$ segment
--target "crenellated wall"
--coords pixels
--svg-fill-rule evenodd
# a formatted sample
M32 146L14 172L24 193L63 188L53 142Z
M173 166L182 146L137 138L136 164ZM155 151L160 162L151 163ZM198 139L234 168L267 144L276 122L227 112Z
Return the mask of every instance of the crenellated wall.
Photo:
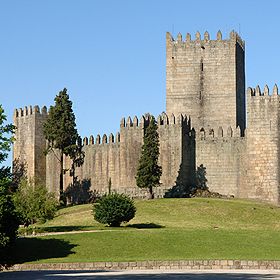
M16 126L15 137L15 141L13 151L13 159L16 160L16 159L25 164L27 172L27 176L30 178L34 178L36 182L45 182L46 178L46 163L44 153L46 146L46 141L43 134L43 124L46 119L47 115L47 109L44 105L41 110L37 105L33 107L31 106L22 108L14 110L14 125Z
M168 32L166 39L167 57L166 106L167 113L163 113L157 118L160 147L159 163L162 167L161 186L155 190L157 197L162 197L166 191L174 186L194 186L196 179L196 168L201 165L206 168L207 185L211 191L243 198L263 200L280 205L280 149L280 137L279 133L280 119L280 99L277 85L274 86L271 95L267 86L261 91L259 85L254 89L248 87L245 105L245 75L244 60L245 44L236 32L231 32L229 39L223 40L220 30L215 40L211 40L208 32L204 32L204 38L197 32L194 41L188 33L184 42L180 33L175 41ZM150 121L148 113L139 119L129 117L121 120L119 133L115 134L83 138L83 149L85 155L84 164L75 170L79 181L88 180L92 189L101 193L108 192L108 184L111 177L112 190L129 194L134 197L145 197L145 191L137 188L135 178L143 142L144 130ZM43 133L43 124L47 116L47 108L31 107L15 110L14 123L17 128L13 154L14 159L18 159L26 164L29 178L34 177L45 182L49 190L59 194L59 152L55 151L44 156L46 144ZM66 172L64 176L64 190L73 182L69 174L70 159L65 157L64 166Z
M208 188L212 191L227 195L233 195L239 197L239 191L243 184L243 179L244 157L246 150L246 138L241 136L239 127L235 129L231 127L224 129L221 127L218 128L208 129L201 128L196 130L196 166L200 166L201 164L206 168L207 176L206 174Z
M245 125L245 85L244 54L245 44L236 32L232 31L229 39L223 40L221 32L219 31L215 40L211 40L208 32L206 30L203 40L199 32L196 33L194 40L191 40L191 35L187 33L185 41L182 40L182 35L179 33L175 41L169 32L166 36L166 110L168 114L189 114L192 118L193 126L209 128L220 125L225 127L228 126L234 127L239 126L243 132Z
M112 190L127 193L133 196L145 196L145 189L144 191L137 188L135 178L143 142L144 128L148 125L149 119L149 114L141 117L139 122L138 117L122 119L120 125L120 132L116 134L115 138L112 133L108 138L105 134L102 139L98 134L94 144L94 137L84 138L83 144L84 144L85 157L84 164L75 172L80 180L86 179L91 181L92 188L101 192L108 192L108 186L109 178L111 178ZM166 190L176 183L181 162L182 145L184 138L183 133L187 119L181 115L176 118L172 114L169 118L166 114L161 114L158 119L160 146L160 153L159 164L162 166L163 172L161 179L161 187L155 190L157 196L163 196Z
M240 191L240 196L270 201L276 203L280 203L279 196L280 196L279 181L279 145L280 137L279 133L280 101L277 85L275 85L272 94L271 96L267 85L262 92L258 85L256 89L248 88L247 93L247 127L246 132L247 136L246 159L246 181L243 187Z

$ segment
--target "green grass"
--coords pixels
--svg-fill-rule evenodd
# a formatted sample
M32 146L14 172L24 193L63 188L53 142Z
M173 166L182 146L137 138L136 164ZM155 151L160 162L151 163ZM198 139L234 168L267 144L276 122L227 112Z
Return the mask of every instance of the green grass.
M45 231L62 230L95 229L99 232L56 235L37 238L23 238L19 239L13 253L15 257L15 262L77 262L112 261L159 260L199 259L256 259L271 260L280 259L280 208L271 205L242 200L196 199L161 199L146 201L136 201L137 213L135 218L129 223L119 229L112 229L95 222L91 213L92 205L81 205L60 210L56 218L41 226Z

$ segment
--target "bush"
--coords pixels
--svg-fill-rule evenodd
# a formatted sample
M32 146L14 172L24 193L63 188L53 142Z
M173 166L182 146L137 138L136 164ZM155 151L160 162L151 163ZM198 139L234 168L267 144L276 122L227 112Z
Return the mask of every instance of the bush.
M21 223L26 227L37 222L43 223L47 220L52 219L55 215L58 206L58 202L53 193L48 192L45 186L39 185L34 185L34 183L23 180L20 184L18 189L13 197L15 206L20 219Z
M0 249L14 242L16 238L17 234L18 226L19 221L18 220L13 202L12 203L11 195L8 193L6 188L1 185L1 182L0 185Z
M136 208L134 204L134 201L127 196L123 194L112 193L114 194L108 194L103 196L93 207L94 219L100 223L107 224L111 227L119 227L122 222L127 222L134 218L136 212Z

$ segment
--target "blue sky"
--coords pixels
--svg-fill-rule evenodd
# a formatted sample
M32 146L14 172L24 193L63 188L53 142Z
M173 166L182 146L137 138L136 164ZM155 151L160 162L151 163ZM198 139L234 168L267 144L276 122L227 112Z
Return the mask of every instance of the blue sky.
M207 30L214 39L217 31L221 30L225 39L231 30L239 32L246 43L246 87L260 85L262 89L266 83L271 89L275 83L280 82L279 68L280 62L279 48L280 42L280 1L266 1L238 0L234 1L218 0L207 1L159 0L52 0L0 0L0 102L3 106L10 122L12 122L13 109L30 105L51 105L56 94L66 86L72 101L79 133L83 136L114 133L118 131L121 117L140 116L147 112L157 115L165 110L165 32L170 31L175 37L179 31L184 37L187 32L191 33L193 38L196 31L203 33Z

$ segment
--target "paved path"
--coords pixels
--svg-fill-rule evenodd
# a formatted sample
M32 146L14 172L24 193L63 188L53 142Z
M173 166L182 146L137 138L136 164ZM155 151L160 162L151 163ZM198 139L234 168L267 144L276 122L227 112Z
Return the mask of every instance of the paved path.
M252 271L241 270L203 271L188 271L184 270L154 271L142 270L144 271L118 271L114 272L94 271L32 271L10 272L4 272L0 273L0 279L5 280L22 280L26 279L31 280L40 280L44 279L51 280L71 280L75 279L82 280L98 280L96 279L105 280L150 280L148 279L157 280L208 280L239 280L243 279L248 280L280 280L280 271L267 271L269 270L262 271L258 270Z

